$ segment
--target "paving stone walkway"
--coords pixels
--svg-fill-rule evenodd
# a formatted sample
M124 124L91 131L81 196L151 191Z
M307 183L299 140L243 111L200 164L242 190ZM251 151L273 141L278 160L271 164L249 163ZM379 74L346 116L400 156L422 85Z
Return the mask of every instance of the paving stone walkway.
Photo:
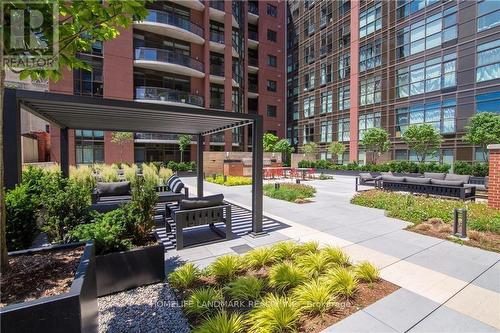
M500 254L460 245L455 243L403 230L408 224L403 221L386 217L384 211L350 204L350 199L354 194L354 177L336 176L334 180L312 181L308 182L316 187L317 193L313 203L299 205L264 197L264 215L287 226L271 231L267 237L255 238L245 235L228 242L222 242L179 251L167 251L166 257L182 261L191 260L202 266L208 265L219 255L236 252L233 247L245 244L256 247L288 239L303 241L315 240L321 243L343 247L354 261L368 260L380 267L383 278L400 286L400 290L330 327L324 332L500 332ZM226 187L205 182L205 194L223 193L226 199L244 208L251 208L251 186ZM195 193L195 178L185 178L191 193Z

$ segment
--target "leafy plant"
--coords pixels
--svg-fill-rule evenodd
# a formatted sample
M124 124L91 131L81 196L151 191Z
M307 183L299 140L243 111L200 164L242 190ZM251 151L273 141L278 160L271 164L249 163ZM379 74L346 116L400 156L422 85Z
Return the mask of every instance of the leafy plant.
M135 182L138 174L139 169L137 165L135 164L133 164L130 166L126 164L124 165L123 166L123 173L126 180L131 182L131 183Z
M196 170L196 164L194 161L188 162L180 162L178 163L174 161L169 161L166 166L167 166L168 169L170 169L175 172L182 171L192 171Z
M277 259L282 261L283 260L293 259L295 256L299 254L299 249L298 244L292 241L283 241L285 242L280 242L275 244L271 247L271 251L273 251Z
M341 249L337 247L327 246L321 250L321 253L326 257L327 261L337 265L346 267L351 265L349 257L345 252Z
M281 139L276 143L274 147L274 151L281 153L283 158L283 161L289 161L290 159L290 155L293 151L294 149L293 147L287 139Z
M357 290L358 286L358 281L355 273L348 269L344 267L340 267L329 270L322 278L322 280L331 287L332 291L336 294L347 298L351 298Z
M136 244L140 244L143 243L150 238L150 234L154 226L154 209L158 199L158 195L156 192L156 185L152 181L148 181L144 178L140 178L138 177L136 182L132 185L132 199L129 205L129 213L134 222L132 235Z
M469 163L465 161L455 161L453 168L453 173L461 175L470 175L478 177L483 177L488 176L489 172L489 164L487 163L477 162Z
M407 144L410 150L415 151L417 158L418 162L424 162L427 156L434 156L442 143L443 139L441 135L432 125L428 124L423 124L419 125L410 125L403 133L402 137L403 141Z
M296 202L297 200L301 200L313 197L316 191L315 188L309 185L300 184L282 183L279 188L275 188L274 184L268 184L264 185L263 189L266 196L273 198L287 201L292 202Z
M366 262L359 263L355 268L355 273L357 278L362 281L372 283L377 281L380 277L380 273L377 267L370 263L365 261Z
M364 132L363 137L360 142L365 148L367 152L372 152L372 160L375 165L380 155L388 151L390 146L389 133L385 129L379 128L370 128Z
M160 181L160 177L158 175L158 171L157 167L153 164L149 164L143 163L142 166L142 172L144 180L147 183L155 185L153 186L159 185Z
M302 149L305 154L312 155L316 153L317 149L317 144L314 142L307 142L309 143L305 143L302 147Z
M301 285L294 289L292 293L293 299L297 301L302 312L313 314L323 314L337 306L337 302L330 285L318 279L315 279L311 281Z
M288 262L283 262L272 266L269 272L269 286L272 287L281 292L288 290L297 286L305 280L306 276L305 272L298 267Z
M160 167L158 174L158 175L160 179L161 183L165 185L170 178L173 174L173 171L170 169L164 167Z
M242 314L234 313L229 314L225 311L219 311L216 315L210 316L202 322L202 324L193 330L193 333L243 333L246 325Z
M120 162L123 162L123 146L127 143L129 143L133 141L133 133L129 132L112 132L111 135L111 142L120 146Z
M333 267L335 263L331 261L331 259L325 255L325 252L320 252L318 253L312 253L299 257L297 261L298 266L308 274L308 276L312 276L316 277L324 273L329 269Z
M209 267L209 272L219 280L222 281L226 281L231 279L235 277L240 270L242 269L243 265L240 257L236 255L226 255L216 259Z
M338 156L343 154L345 152L346 148L341 142L334 142L336 141L332 142L328 145L327 150L332 156L332 160L334 158L338 158Z
M305 254L316 253L319 251L319 242L315 241L309 241L304 243L298 244L298 249L300 252Z
M187 289L191 288L196 282L201 274L199 268L192 263L187 263L178 268L173 272L169 274L168 280L171 286L176 289L180 290Z
M283 332L295 332L300 316L300 311L296 303L287 297L277 296L273 294L270 294L264 298L261 306L256 308L249 313L247 322L250 327L248 331L258 333Z
M200 288L193 291L188 298L186 304L185 310L188 315L196 315L200 316L212 313L219 309L223 303L223 295L221 290L209 287L207 288Z
M7 192L5 198L7 223L6 224L7 248L11 251L21 250L30 247L38 232L38 228L36 218L36 211L38 207L38 201L30 195L29 185L24 183L17 186L13 189Z
M500 142L500 117L497 113L481 112L473 116L470 120L469 126L466 126L467 133L462 138L465 142L482 147L483 159L488 162L487 146L490 144L495 144Z
M264 281L258 278L251 276L246 276L242 277L239 277L231 282L227 285L226 290L228 294L232 300L242 301L246 301L257 300L260 296L263 290L264 286Z
M252 250L245 255L243 261L246 267L250 268L259 269L263 267L273 263L277 261L277 257L275 253L275 249L270 247L263 247L257 248Z
M103 165L100 169L99 177L101 182L115 182L119 181L118 173L117 169L112 166L107 165Z
M279 140L278 136L275 135L271 133L265 133L263 136L263 146L264 152L274 152L275 150L275 146L278 142Z
M215 178L211 177L206 177L205 180L209 182L221 185L230 186L252 185L252 179L251 177L237 176L228 176L224 177L223 175L217 175Z
M71 179L77 183L91 191L95 188L96 182L96 180L93 174L92 168L88 166L84 165L77 166L79 167L70 166L70 179Z
M191 144L192 136L190 135L180 135L178 139L178 142L180 154L180 160L181 164L183 162L183 158L184 152L189 145Z

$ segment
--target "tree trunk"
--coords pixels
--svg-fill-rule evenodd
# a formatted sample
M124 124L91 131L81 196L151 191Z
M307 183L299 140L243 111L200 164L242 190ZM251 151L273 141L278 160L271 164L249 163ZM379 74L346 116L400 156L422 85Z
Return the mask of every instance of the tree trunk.
M183 160L183 150L180 150L180 161L182 164Z
M1 253L0 268L2 273L8 271L9 267L8 254L7 250L6 237L6 212L5 201L4 178L4 169L3 146L3 116L4 108L3 110L4 98L5 70L2 66L0 73L0 142L0 243ZM0 48L0 63L3 67L3 48Z

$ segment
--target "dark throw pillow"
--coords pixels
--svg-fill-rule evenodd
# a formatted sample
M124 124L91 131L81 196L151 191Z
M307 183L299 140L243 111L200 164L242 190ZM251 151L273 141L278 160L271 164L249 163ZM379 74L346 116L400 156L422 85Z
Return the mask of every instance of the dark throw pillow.
M223 205L223 201L224 197L223 194L214 195L197 198L188 199L184 199L180 201L179 208L181 210L187 210L201 208L213 207Z
M441 180L431 179L431 184L437 185L446 186L460 187L464 185L464 182L462 181L443 180Z
M449 181L460 181L464 183L468 183L470 179L470 175L463 175L451 174L447 174L444 180Z
M444 180L446 175L445 173L440 173L424 172L424 177L427 178L438 180Z
M431 183L431 179L429 178L409 177L405 177L405 179L407 183L422 184L429 184Z
M405 182L405 177L389 176L382 176L382 180L384 181L393 182Z
M130 182L128 181L124 181L122 182L98 182L97 185L97 190L99 194L99 196L105 197L106 196L115 196L130 195L131 187Z

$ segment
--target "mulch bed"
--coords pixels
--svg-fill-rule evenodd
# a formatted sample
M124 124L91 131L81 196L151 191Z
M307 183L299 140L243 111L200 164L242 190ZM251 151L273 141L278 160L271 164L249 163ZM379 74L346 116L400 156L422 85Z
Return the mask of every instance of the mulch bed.
M75 273L83 253L84 246L75 248L56 251L47 251L35 254L15 256L9 258L10 270L1 276L0 285L1 290L0 307L15 303L23 302L49 296L57 295L68 292L74 279Z

